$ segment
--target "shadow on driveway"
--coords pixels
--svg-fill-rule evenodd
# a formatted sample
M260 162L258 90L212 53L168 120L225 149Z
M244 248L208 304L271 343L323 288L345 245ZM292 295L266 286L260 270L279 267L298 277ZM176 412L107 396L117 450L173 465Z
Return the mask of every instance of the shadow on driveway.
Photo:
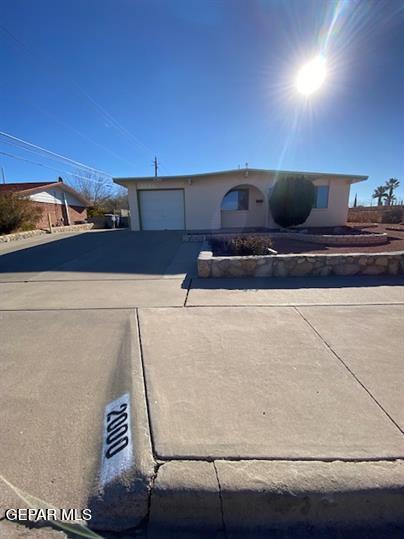
M108 279L119 274L120 278L153 277L166 277L193 273L197 254L195 245L187 250L183 242L181 231L147 232L134 233L127 230L113 230L109 231L94 231L37 244L2 254L0 258L0 280L7 280L7 274L14 274L15 279L19 274L22 280L35 278L35 275L44 272L52 272L52 277L58 279L54 272L65 274L68 280L70 273L95 274L93 279ZM76 274L75 279L81 279Z

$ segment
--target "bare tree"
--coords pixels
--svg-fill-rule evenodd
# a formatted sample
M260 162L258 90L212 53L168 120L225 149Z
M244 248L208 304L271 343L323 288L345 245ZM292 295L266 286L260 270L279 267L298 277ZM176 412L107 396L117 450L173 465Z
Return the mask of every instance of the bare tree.
M106 202L105 207L108 212L118 211L122 209L128 209L129 207L128 203L127 190L121 186L117 186L113 193L112 193Z
M89 213L90 215L114 212L123 209L128 209L127 190L121 186L113 184L109 178L93 173L80 170L68 183L82 195L89 203L90 208Z
M78 170L76 174L74 174L73 178L67 182L85 198L94 212L102 212L113 194L113 190L114 186L110 178L88 171Z

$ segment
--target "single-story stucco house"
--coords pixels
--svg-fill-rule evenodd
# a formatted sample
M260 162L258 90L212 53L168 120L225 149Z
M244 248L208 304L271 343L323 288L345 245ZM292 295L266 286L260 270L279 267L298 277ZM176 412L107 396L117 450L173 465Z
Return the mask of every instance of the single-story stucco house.
M316 203L304 226L340 226L345 224L347 219L350 184L366 180L367 176L341 174L252 169L246 168L219 172L161 177L139 177L115 178L114 182L127 188L131 218L131 229L135 231L140 230L204 230L263 228L277 227L273 220L269 205L271 191L277 179L283 176L302 175L312 180L316 190Z
M84 222L87 218L87 210L88 202L83 196L74 189L62 181L51 182L30 182L8 183L0 185L0 192L7 193L12 192L30 200L41 209L42 213L41 217L36 226L38 228L49 228L49 218L52 226L79 224Z

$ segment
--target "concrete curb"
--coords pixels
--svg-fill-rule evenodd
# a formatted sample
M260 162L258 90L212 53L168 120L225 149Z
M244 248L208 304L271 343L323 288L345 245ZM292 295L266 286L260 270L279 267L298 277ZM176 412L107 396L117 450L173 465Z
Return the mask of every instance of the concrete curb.
M335 461L331 462L313 461L234 461L218 460L213 462L195 461L170 461L159 467L152 494L149 529L153 537L158 535L158 530L176 530L209 531L211 536L217 536L223 532L227 537L248 534L262 533L266 530L281 529L302 526L318 529L331 528L379 527L404 524L404 461L351 462Z
M216 461L220 483L226 529L258 529L268 527L282 527L302 524L316 526L336 525L340 527L367 524L377 525L393 523L404 523L404 461L383 462L322 462L248 461L234 462Z
M127 330L127 337L123 342L120 357L120 364L117 365L115 378L111 382L110 399L114 400L124 394L129 394L131 398L131 434L133 445L132 463L128 469L120 469L114 479L105 483L102 478L103 470L101 465L88 506L92 509L92 515L91 528L103 530L122 530L135 527L142 523L148 516L150 493L154 478L156 465L152 453L150 432L143 375L137 317L133 311L130 315Z
M159 467L151 497L151 506L148 531L158 537L161 531L174 531L178 529L216 533L220 532L223 527L219 488L213 462L202 461L171 461L163 464Z

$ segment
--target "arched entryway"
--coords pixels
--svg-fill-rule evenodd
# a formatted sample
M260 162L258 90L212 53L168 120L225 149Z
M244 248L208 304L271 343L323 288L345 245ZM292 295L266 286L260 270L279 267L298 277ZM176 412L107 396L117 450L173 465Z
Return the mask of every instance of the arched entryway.
M267 216L265 196L259 188L249 184L241 184L229 190L224 196L221 203L221 228L225 229L230 228L237 228L244 229L265 227Z

